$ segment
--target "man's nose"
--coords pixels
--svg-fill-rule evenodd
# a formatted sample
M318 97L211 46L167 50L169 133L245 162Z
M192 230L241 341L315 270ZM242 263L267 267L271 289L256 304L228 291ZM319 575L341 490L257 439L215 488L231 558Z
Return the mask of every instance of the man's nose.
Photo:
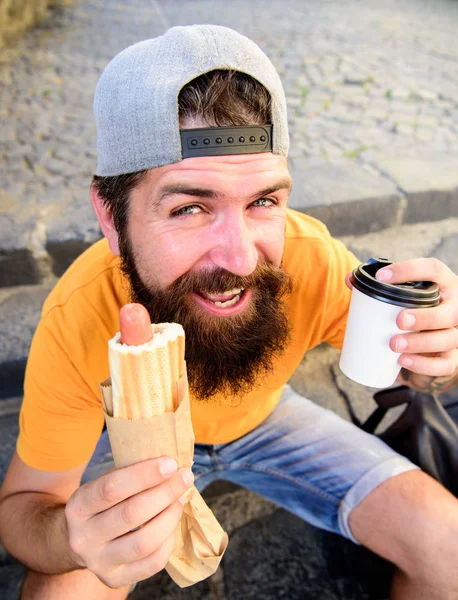
M233 219L217 229L216 236L215 245L209 253L209 256L213 264L239 276L246 276L251 274L256 268L259 258L256 240L256 232L248 226L243 217L239 219Z

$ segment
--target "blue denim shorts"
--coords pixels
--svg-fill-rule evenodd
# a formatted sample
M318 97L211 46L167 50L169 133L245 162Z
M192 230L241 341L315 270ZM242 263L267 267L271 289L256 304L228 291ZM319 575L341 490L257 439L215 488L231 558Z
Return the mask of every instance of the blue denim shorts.
M357 543L350 530L348 520L351 511L375 488L390 477L418 468L408 460L396 453L378 438L366 433L329 410L323 408L296 393L288 384L274 412L257 428L241 438L227 444L209 445L196 444L193 469L196 487L201 491L214 480L227 480L257 493L315 526L339 534ZM107 432L102 434L91 460L83 476L83 483L91 480L114 467Z

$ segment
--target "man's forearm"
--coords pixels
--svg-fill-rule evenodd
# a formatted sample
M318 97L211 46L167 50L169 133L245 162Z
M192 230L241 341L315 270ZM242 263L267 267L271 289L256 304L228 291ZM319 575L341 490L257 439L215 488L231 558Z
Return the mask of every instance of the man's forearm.
M26 566L35 571L52 574L64 573L80 568L76 557L69 546L66 517L64 511L66 507L50 494L26 492L22 492L5 498L0 503L0 538L8 552Z

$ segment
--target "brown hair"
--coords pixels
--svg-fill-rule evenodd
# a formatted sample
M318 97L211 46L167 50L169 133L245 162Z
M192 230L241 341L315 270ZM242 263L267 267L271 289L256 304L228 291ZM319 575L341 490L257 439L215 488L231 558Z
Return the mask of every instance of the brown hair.
M198 77L184 86L180 92L178 99L180 125L184 126L188 122L198 118L208 126L238 126L271 124L271 106L270 95L263 85L250 76L233 70L214 70ZM130 192L143 181L148 171L144 170L133 173L107 177L93 175L92 186L96 189L104 204L112 213L115 227L121 237L125 231L128 217L128 203Z
M235 71L214 70L198 77L183 87L179 95L178 101L180 120L180 125L185 125L185 121L197 118L205 122L209 126L228 126L261 125L270 123L270 96L266 89L257 81L248 75Z

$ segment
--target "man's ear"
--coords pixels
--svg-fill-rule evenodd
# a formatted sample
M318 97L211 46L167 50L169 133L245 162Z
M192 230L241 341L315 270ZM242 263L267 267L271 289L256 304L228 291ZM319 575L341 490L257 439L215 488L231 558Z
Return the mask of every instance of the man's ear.
M102 231L104 235L107 239L112 253L119 257L120 254L118 240L118 234L114 226L112 215L111 211L106 208L95 187L91 184L90 191L91 201Z

